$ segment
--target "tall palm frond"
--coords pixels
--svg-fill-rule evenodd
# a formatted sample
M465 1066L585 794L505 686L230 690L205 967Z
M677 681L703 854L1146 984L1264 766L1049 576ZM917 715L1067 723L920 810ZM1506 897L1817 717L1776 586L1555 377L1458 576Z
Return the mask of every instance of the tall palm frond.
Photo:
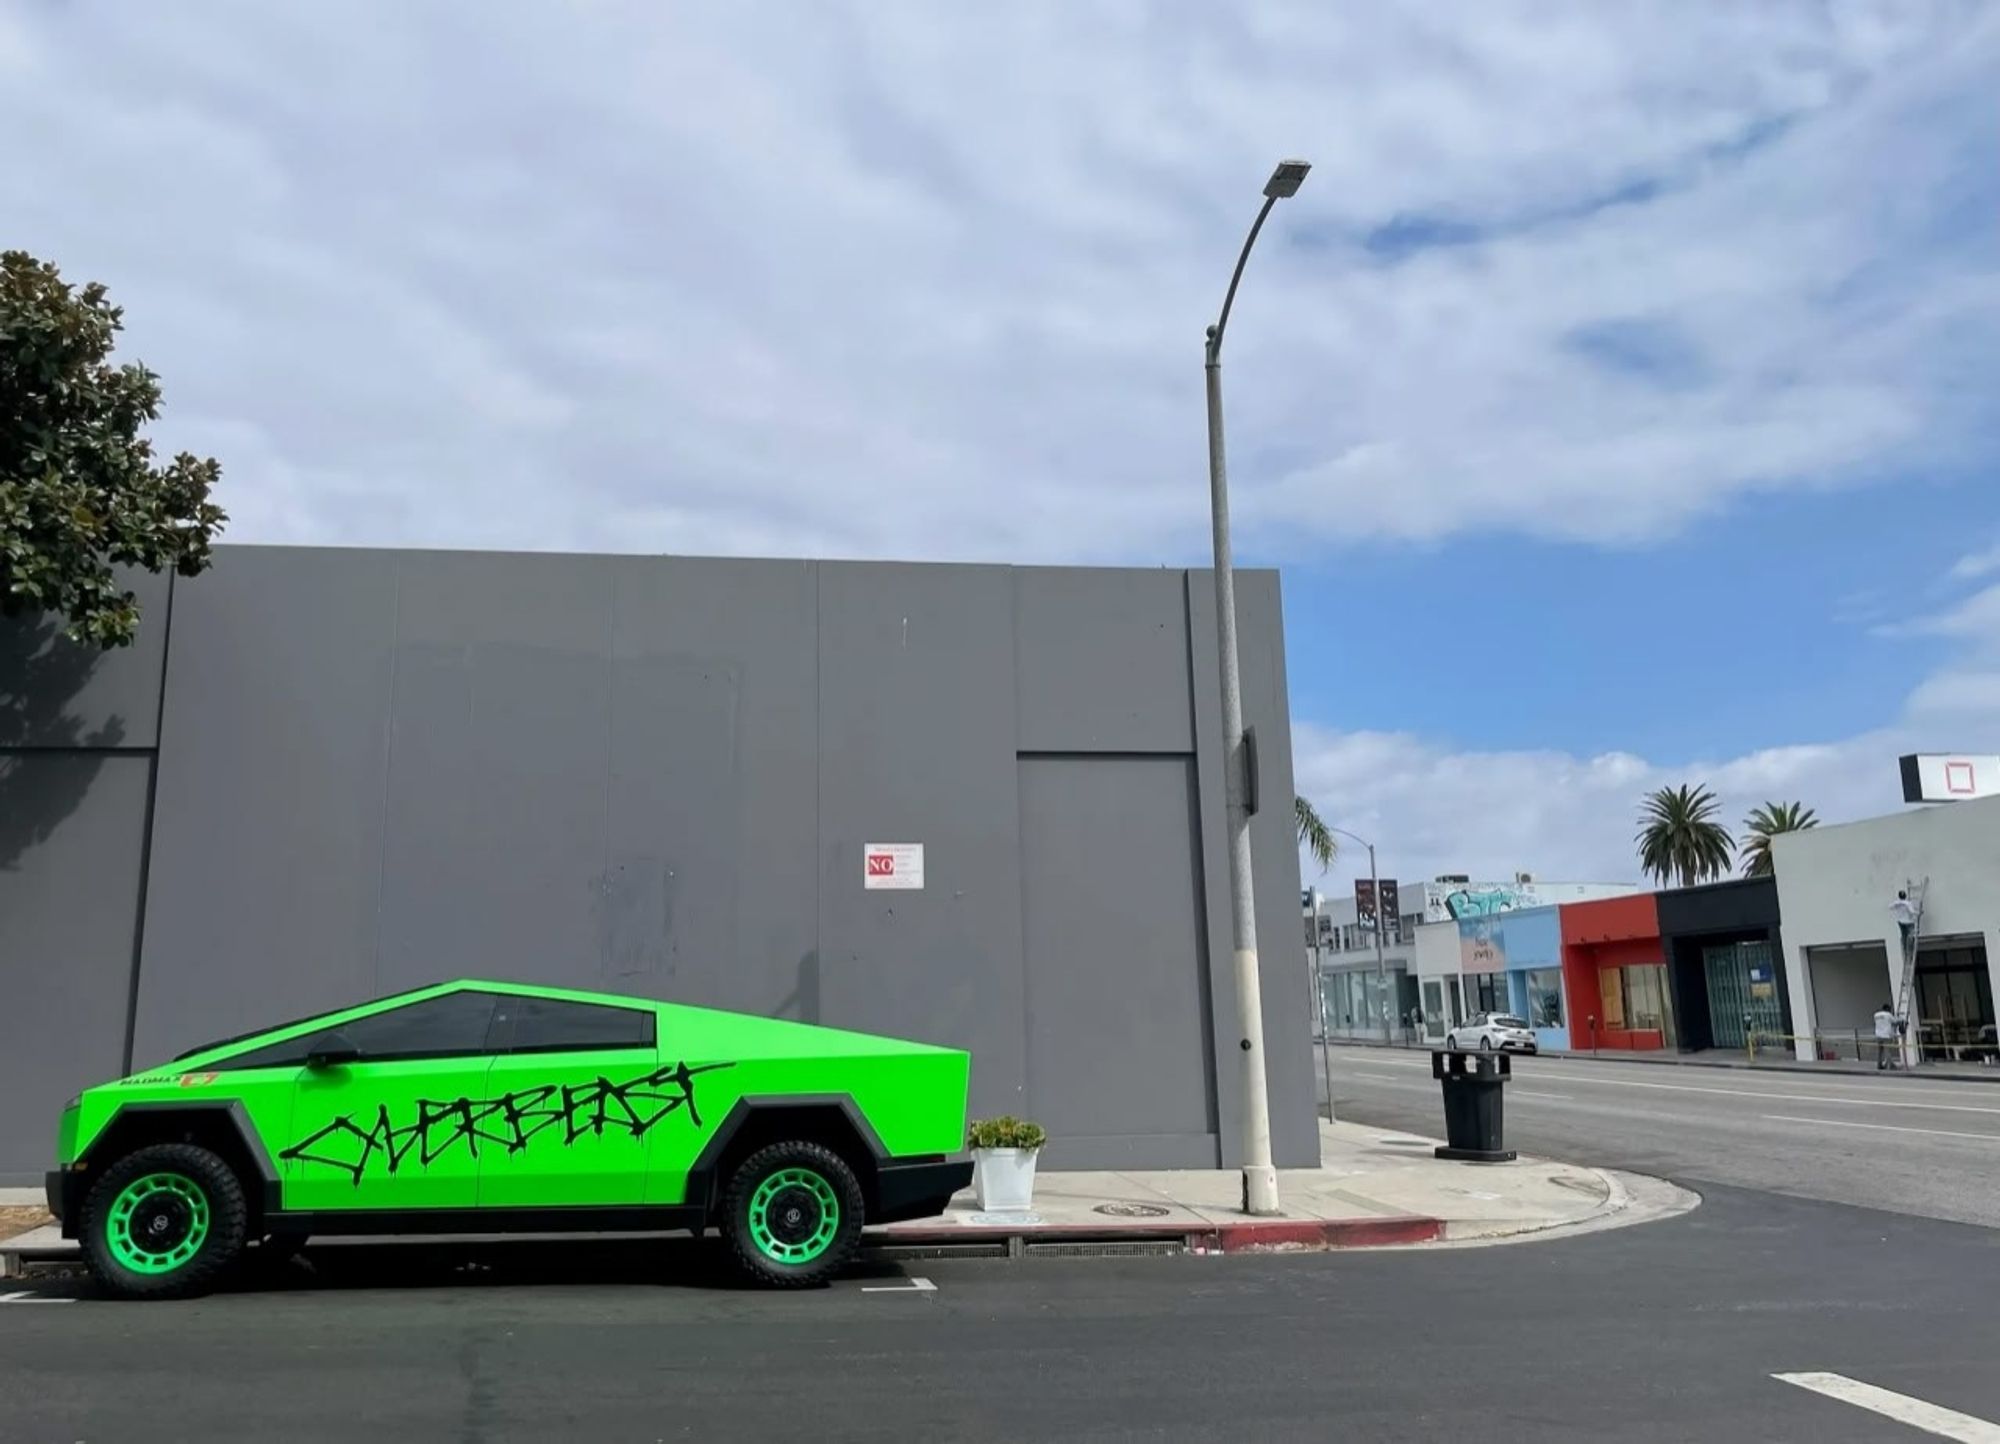
M1747 877L1772 876L1774 869L1770 840L1779 834L1811 829L1819 825L1815 812L1798 802L1783 803L1767 802L1752 811L1744 821L1743 874Z
M1720 804L1708 788L1683 785L1678 788L1662 788L1644 798L1640 815L1640 829L1635 839L1643 869L1659 883L1686 886L1723 877L1730 871L1735 844L1728 830L1715 819Z
M1330 868L1338 852L1338 844L1334 835L1317 813L1312 804L1302 796L1295 796L1295 818L1298 841L1318 863L1322 872Z

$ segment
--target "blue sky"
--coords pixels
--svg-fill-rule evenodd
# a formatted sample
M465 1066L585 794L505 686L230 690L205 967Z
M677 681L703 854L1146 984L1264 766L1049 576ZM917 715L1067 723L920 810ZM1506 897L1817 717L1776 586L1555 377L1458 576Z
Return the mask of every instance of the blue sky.
M1298 781L1331 819L1377 838L1387 869L1626 879L1638 795L1665 782L1709 781L1733 818L1765 798L1801 798L1832 820L1894 808L1898 750L2000 748L2000 439L1990 380L2000 368L2000 7L1975 0L1405 4L1039 0L975 9L915 0L779 0L753 7L358 0L329 9L204 0L169 7L0 0L0 128L37 138L0 169L4 238L107 285L128 311L127 347L166 378L159 442L221 457L232 540L1139 564L1202 562L1207 547L1199 344L1273 160L1301 154L1315 170L1268 227L1232 318L1226 383L1241 555L1285 571Z
M1657 545L1602 548L1524 538L1457 537L1435 544L1352 548L1284 570L1294 710L1361 729L1408 729L1465 746L1507 749L1551 747L1584 754L1622 748L1655 755L1726 756L1813 737L1847 736L1881 724L1954 650L1948 638L1881 635L1883 624L1933 609L1946 593L1942 578L1965 553L1967 536L2000 535L2000 488L1964 481L1752 498Z

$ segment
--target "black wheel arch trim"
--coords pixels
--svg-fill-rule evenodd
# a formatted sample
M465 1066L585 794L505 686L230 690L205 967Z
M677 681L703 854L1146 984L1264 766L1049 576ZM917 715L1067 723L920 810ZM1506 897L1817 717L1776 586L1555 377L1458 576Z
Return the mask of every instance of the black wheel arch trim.
M102 1170L102 1145L115 1135L122 1121L141 1115L185 1116L190 1115L220 1116L234 1131L258 1177L244 1180L246 1194L255 1200L255 1214L267 1216L282 1209L281 1177L240 1099L126 1101L118 1106L84 1149L60 1174L60 1196L55 1198L54 1175L51 1179L51 1202L60 1204L57 1214L66 1237L75 1237L81 1214L83 1198Z
M711 1212L721 1195L716 1172L721 1159L742 1129L757 1115L793 1111L839 1111L870 1155L871 1167L859 1179L866 1199L874 1202L877 1174L893 1160L873 1127L851 1095L843 1093L750 1095L739 1098L711 1135L689 1169L684 1197L687 1204Z

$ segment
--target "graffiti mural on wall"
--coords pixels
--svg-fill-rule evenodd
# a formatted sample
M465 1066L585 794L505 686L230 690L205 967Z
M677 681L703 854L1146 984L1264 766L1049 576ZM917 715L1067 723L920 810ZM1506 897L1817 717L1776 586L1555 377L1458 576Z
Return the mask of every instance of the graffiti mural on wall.
M1478 917L1538 906L1541 900L1531 885L1497 884L1458 889L1446 895L1443 901L1444 916L1438 920Z

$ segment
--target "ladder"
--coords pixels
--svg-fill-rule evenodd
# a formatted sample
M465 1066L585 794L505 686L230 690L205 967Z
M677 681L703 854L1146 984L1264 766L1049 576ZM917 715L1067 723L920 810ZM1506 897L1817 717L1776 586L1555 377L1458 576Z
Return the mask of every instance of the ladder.
M1917 961L1924 921L1925 901L1929 880L1927 875L1922 881L1913 883L1906 881L1906 892L1914 914L1914 922L1903 948L1901 983L1896 1005L1896 1016L1903 1025L1905 1038L1908 1037Z

